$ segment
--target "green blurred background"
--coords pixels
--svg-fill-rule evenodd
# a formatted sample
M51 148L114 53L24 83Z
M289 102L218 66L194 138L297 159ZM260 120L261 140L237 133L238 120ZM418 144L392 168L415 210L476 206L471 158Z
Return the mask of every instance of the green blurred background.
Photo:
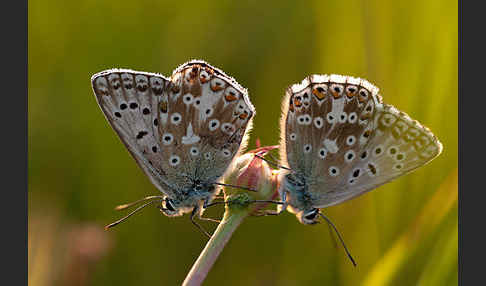
M91 75L106 68L119 67L162 73L168 76L180 64L194 58L205 60L233 76L248 89L257 113L249 147L253 148L258 137L264 145L278 144L280 103L285 88L312 73L337 73L363 77L380 87L384 100L409 114L430 128L444 144L444 153L423 168L356 199L324 210L339 228L358 263L358 268L353 268L339 245L336 249L325 225L303 226L289 212L277 217L249 218L238 229L207 277L206 285L457 285L457 177L458 3L450 0L366 1L101 1L31 0L28 13L29 109L29 284L34 285L179 285L207 241L191 224L188 217L169 219L152 207L107 233L101 228L121 216L112 207L157 192L135 163L104 118L94 98L90 84ZM221 216L223 209L208 210L210 217ZM207 229L214 229L215 224L203 224Z

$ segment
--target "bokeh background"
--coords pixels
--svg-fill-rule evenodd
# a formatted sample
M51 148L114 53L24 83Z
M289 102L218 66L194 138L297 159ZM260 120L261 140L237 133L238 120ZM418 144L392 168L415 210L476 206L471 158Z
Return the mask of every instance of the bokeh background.
M179 65L193 58L206 60L234 77L249 90L251 99L257 110L249 148L253 148L258 137L264 145L278 144L280 103L285 88L312 73L337 73L363 77L380 87L385 101L410 114L437 134L445 147L442 155L423 168L356 199L324 210L339 228L358 263L354 269L340 246L335 247L326 225L303 226L289 212L278 217L248 218L236 232L207 277L206 285L457 285L458 224L457 219L458 112L458 3L452 0L362 1L155 1L31 0L28 13L29 170L29 285L179 285L207 241L191 224L188 217L169 219L152 207L107 233L102 227L122 216L113 207L157 192L132 159L106 121L97 105L90 86L90 75L107 68L120 67L169 74ZM223 210L215 208L207 216L219 217ZM214 229L214 224L204 224L205 228Z

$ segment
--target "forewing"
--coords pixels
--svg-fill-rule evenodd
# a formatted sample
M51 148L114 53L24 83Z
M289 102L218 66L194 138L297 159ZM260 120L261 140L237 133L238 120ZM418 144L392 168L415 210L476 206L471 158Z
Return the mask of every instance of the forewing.
M315 207L321 208L345 201L377 187L411 171L427 163L441 152L442 146L435 136L426 128L411 119L404 113L382 103L376 87L362 79L337 75L321 76L314 75L309 77L300 84L292 86L288 92L288 112L285 123L285 133L282 140L285 140L287 157L289 166L306 180ZM312 95L305 99L305 94Z
M167 97L166 92L169 80L161 75L122 69L112 69L95 74L92 78L92 86L98 103L108 121L135 160L156 187L169 196L174 196L173 189L167 178L166 171L168 165L161 150L160 138L158 130L159 119L158 114L158 108L163 96Z
M159 105L160 115L160 121L159 130L164 151L172 168L167 171L169 178L183 189L187 180L192 181L198 180L202 182L211 183L216 182L228 169L233 159L244 146L246 132L250 125L255 111L248 98L247 91L221 71L202 61L191 61L176 69L171 79L168 95Z

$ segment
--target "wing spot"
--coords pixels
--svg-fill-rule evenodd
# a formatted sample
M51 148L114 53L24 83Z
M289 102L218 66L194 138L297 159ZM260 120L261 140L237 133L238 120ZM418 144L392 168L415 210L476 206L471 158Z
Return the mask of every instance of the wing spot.
M291 133L289 137L291 141L295 141L297 139L297 135L295 133Z
M154 126L158 126L158 120L156 117L153 122Z
M356 141L356 137L352 135L349 135L346 140L346 144L349 146L355 145L354 144Z
M377 146L374 150L374 155L377 156L381 155L383 150L382 151L382 147L381 146Z
M180 157L176 155L173 155L169 158L169 162L171 166L177 166L180 162Z
M362 158L360 159L364 159L363 160L367 158L368 154L368 152L367 151L363 151L360 157Z
M123 110L124 110L128 107L127 104L123 103L121 104L120 105L120 109Z
M361 89L359 92L359 102L363 102L367 100L368 96L368 91L365 89Z
M146 131L141 131L137 134L136 139L141 139L146 135L149 133Z
M326 117L327 121L329 124L333 124L335 122L335 118L332 114L328 113Z
M310 153L312 149L312 146L310 144L306 144L305 146L304 144L304 153Z
M178 113L173 113L171 116L171 122L172 124L177 125L181 122L182 118L182 116Z
M335 167L336 166L332 166L329 168L329 172L330 176L334 177L338 176L340 172L339 168Z
M119 118L121 118L122 117L120 113L121 112L115 112L114 115Z
M353 112L349 114L348 119L349 123L353 123L352 124L356 122L357 120L357 114L354 112Z
M130 108L132 109L136 109L138 106L138 104L134 102L130 103Z
M398 151L397 152L397 148L394 146L390 147L388 150L388 154L391 156L395 155Z
M369 163L368 166L368 168L371 173L370 177L371 176L373 177L377 174L377 170L375 165L371 163Z
M312 119L310 115L308 114L304 114L297 117L298 124L303 125L310 125L312 121Z
M341 113L339 121L341 123L345 123L347 119L347 115L344 111L343 113Z
M157 152L157 148L158 147L154 146L152 148L153 153L156 153Z
M210 131L214 131L218 128L220 124L219 120L215 119L213 119L209 121L209 129Z
M149 108L144 108L142 112L144 115L148 115L150 112Z
M166 133L165 135L164 133L162 140L163 140L163 144L166 145L170 145L172 143L173 139L174 138L172 134L168 133Z
M319 129L323 127L323 119L321 117L318 117L314 118L314 123L315 127Z
M403 168L403 164L399 163L399 164L394 165L394 168L395 170L399 170Z
M226 157L227 158L231 156L231 152L227 149L222 149L223 158L224 157Z
M355 171L354 169L353 176L354 177L356 178L359 177L360 173L360 169L356 169Z
M192 156L195 156L199 155L199 149L196 147L194 146L190 148L190 152Z
M210 160L211 158L212 157L210 152L208 152L204 154L204 156L206 160Z
M186 104L191 104L193 101L194 97L190 94L187 94L183 96L183 102Z
M352 150L348 150L345 154L345 161L349 163L349 162L353 161L353 160L355 157L355 152Z
M319 156L321 159L325 159L327 155L327 150L325 148L321 148L319 151Z
M231 135L235 132L235 128L233 124L229 123L223 123L221 126L221 130L225 133L229 135Z
M404 159L405 157L406 156L402 153L400 153L396 155L396 160L400 161Z

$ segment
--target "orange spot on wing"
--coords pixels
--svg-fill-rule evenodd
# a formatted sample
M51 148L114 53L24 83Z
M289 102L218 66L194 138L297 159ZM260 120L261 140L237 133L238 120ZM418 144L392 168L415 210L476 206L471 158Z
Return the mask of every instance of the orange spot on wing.
M243 120L247 118L248 116L248 112L247 114L246 112L241 114L240 113L239 118Z
M338 92L332 91L331 92L331 93L335 99L337 99L341 97L341 96Z
M211 90L215 92L219 91L223 89L223 87L218 85L212 85L211 88Z
M237 99L238 98L233 95L229 94L227 95L225 95L225 99L228 101L233 101Z
M296 107L301 107L302 106L302 102L300 100L296 99L295 98L295 103L294 103Z
M162 113L167 113L168 109L168 106L167 102L163 101L161 102L160 103L160 109Z
M320 100L324 99L326 95L324 92L320 92L316 89L318 88L314 88L312 91L313 94Z

